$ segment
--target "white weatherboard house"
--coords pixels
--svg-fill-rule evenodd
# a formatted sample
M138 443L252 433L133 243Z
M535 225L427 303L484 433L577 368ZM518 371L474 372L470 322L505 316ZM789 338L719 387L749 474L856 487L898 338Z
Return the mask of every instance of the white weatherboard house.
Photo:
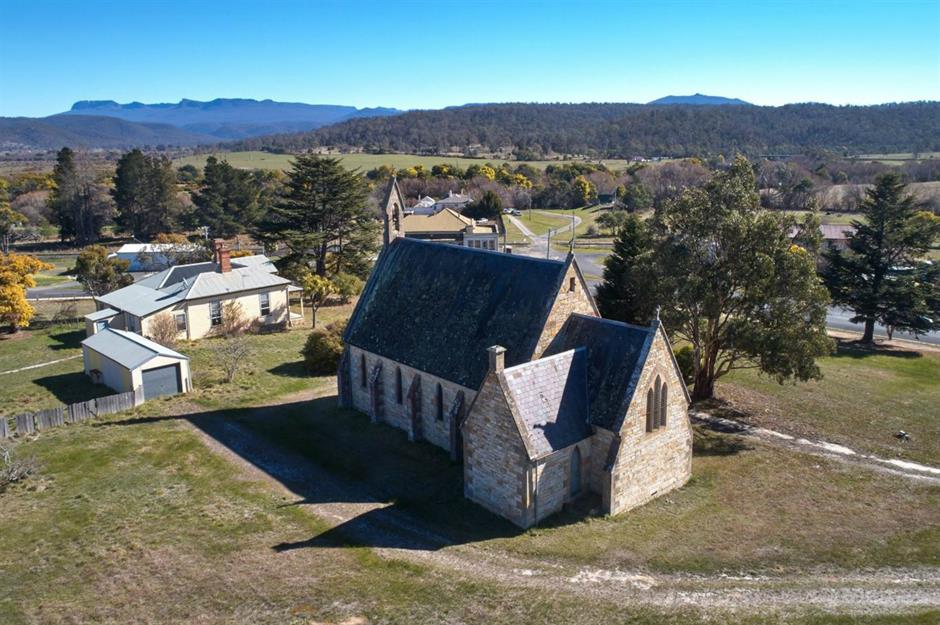
M278 275L274 266L266 256L258 255L232 259L222 241L217 241L215 261L175 266L120 289L96 298L97 311L85 317L89 336L105 328L126 330L150 337L151 324L157 316L165 314L173 316L180 339L193 340L204 338L222 323L224 304L238 301L247 320L262 325L292 325L302 321L302 314L291 313L289 309L289 293L300 290L287 279Z
M192 389L188 357L131 332L105 328L82 341L85 373L96 383L102 383L120 393L142 388L144 399L187 392Z

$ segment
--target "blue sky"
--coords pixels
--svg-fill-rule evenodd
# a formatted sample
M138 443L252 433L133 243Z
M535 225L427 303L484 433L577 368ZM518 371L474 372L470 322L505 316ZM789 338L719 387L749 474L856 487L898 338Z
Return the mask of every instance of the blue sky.
M765 106L814 100L839 104L940 99L940 0L877 2L777 2L753 0L746 2L493 2L478 0L411 2L241 2L177 1L71 2L0 0L0 115L42 116L66 110L78 99L155 102L232 97L406 108L435 108L472 102L523 101L598 101L643 102L668 94L704 93L737 97Z

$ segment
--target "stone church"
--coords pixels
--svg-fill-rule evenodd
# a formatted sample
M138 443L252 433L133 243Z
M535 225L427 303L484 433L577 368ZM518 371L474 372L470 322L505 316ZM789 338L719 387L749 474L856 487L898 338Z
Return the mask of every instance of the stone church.
M657 319L642 327L601 318L573 255L561 262L404 238L394 233L394 207L387 221L388 240L348 324L338 376L340 403L405 431L411 440L425 440L447 450L455 461L463 462L465 496L521 527L530 527L586 493L599 493L604 513L624 512L686 483L691 472L692 436L687 412L689 397L665 333Z

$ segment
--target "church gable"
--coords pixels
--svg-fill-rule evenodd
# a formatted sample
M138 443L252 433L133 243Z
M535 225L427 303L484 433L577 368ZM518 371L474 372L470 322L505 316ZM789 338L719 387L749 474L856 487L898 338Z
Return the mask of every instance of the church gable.
M588 286L581 273L576 259L573 255L569 255L566 261L566 269L558 288L553 304L542 330L535 354L539 356L543 355L554 338L561 330L572 314L578 314L596 317L600 316Z

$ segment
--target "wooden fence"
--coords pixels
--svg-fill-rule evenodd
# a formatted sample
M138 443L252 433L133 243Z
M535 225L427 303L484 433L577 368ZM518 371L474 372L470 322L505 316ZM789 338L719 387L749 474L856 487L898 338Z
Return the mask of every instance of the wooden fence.
M66 406L61 406L32 413L23 413L14 417L0 416L0 439L21 435L27 435L68 424L79 423L100 416L126 411L142 404L144 400L142 387L132 391L98 398Z

